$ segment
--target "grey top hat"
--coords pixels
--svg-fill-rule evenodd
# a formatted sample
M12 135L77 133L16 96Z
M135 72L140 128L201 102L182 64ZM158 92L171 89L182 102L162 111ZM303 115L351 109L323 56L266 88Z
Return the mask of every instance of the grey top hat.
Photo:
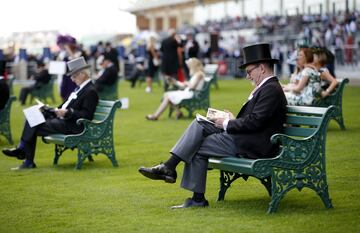
M264 62L269 63L276 63L280 60L271 58L270 44L264 43L260 43L262 44L256 44L244 47L243 49L244 59L244 63L238 68L243 69L248 65L256 63L260 63Z
M74 59L67 62L67 64L69 71L66 75L69 76L71 76L75 74L76 73L80 72L80 71L91 67L87 64L83 56L78 58Z

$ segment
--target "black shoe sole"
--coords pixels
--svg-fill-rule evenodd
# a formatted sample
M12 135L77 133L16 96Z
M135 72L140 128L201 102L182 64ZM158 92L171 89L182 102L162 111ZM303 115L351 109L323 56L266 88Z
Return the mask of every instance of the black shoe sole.
M151 173L141 169L139 169L139 172L146 177L154 180L163 180L167 183L174 183L176 182L176 178L170 176L162 175Z
M24 155L16 155L10 154L5 151L2 151L4 155L5 155L9 157L17 158L19 160L24 160L26 156Z

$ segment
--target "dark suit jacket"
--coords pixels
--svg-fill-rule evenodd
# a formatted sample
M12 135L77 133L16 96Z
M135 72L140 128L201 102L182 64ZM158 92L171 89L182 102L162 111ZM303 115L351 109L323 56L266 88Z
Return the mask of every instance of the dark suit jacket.
M67 107L68 112L66 114L64 118L64 119L67 124L69 128L80 129L83 127L79 127L76 123L77 120L81 118L92 120L99 99L98 95L93 83L89 82L88 84L77 93L77 98L72 100ZM61 108L62 104L57 108Z
M111 86L115 84L116 84L118 77L118 73L116 68L114 65L110 65L112 66L106 68L102 74L95 82L95 86L97 90L98 91L102 91L104 85L105 86Z
M162 61L161 66L161 71L166 74L168 75L172 75L177 74L177 73L179 66L179 61L178 54L177 50L180 45L174 37L168 37L162 41L160 50L162 54L161 61Z
M238 150L238 154L243 157L255 159L258 158L267 158L272 157L278 153L278 146L270 143L270 138L273 134L282 132L286 116L286 106L287 102L283 91L276 77L273 77L268 80L257 90L255 92L252 99L245 103L235 119L228 122L227 131L229 134L233 134Z
M47 69L45 69L41 71L34 76L35 83L34 86L36 88L38 88L49 82L51 78L50 74L49 74Z

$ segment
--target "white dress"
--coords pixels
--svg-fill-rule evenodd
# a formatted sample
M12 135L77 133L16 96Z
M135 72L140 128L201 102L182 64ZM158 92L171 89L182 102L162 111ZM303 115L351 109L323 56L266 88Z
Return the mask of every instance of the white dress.
M179 104L182 100L186 99L190 99L194 96L194 92L188 87L187 87L183 90L169 91L164 94L169 98L169 99L171 103L175 105ZM197 90L201 90L203 87L205 80L204 82L204 78L201 78L198 82L194 89ZM189 84L191 87L197 80L196 76L195 75L190 79Z

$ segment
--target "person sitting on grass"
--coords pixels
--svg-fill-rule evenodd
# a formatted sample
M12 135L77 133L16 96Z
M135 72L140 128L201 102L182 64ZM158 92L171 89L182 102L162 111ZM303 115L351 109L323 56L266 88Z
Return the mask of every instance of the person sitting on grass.
M165 92L162 101L160 105L154 114L147 115L146 118L148 120L157 120L164 111L169 104L175 105L175 106L179 104L182 100L187 99L191 99L194 95L194 90L201 90L203 87L205 80L204 81L205 76L203 64L196 58L191 58L186 61L186 65L189 67L189 71L192 78L187 82L180 82L172 78L170 82L172 82L176 86L184 90L169 91ZM177 114L177 118L180 118L182 115L179 109L176 107Z

